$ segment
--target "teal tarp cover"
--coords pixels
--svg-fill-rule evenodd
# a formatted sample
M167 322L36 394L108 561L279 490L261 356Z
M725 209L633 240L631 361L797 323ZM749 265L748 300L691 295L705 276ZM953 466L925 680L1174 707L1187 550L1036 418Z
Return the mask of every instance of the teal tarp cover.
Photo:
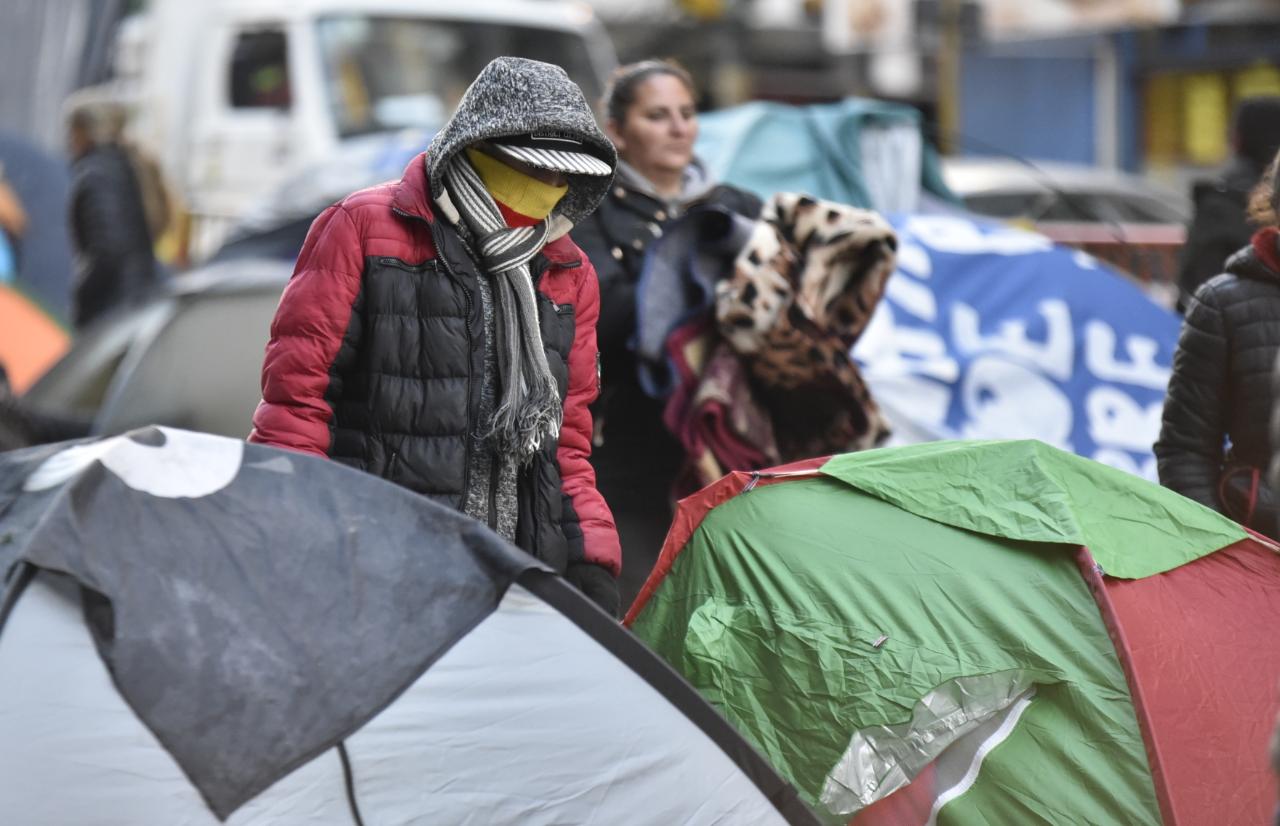
M883 205L875 204L866 182L860 145L861 133L869 127L907 124L920 129L924 118L911 106L868 99L850 98L837 103L802 106L756 102L701 115L697 151L713 178L753 191L764 199L779 191L798 192L855 206L883 210ZM924 140L920 185L924 191L949 202L958 202L943 181L937 155Z

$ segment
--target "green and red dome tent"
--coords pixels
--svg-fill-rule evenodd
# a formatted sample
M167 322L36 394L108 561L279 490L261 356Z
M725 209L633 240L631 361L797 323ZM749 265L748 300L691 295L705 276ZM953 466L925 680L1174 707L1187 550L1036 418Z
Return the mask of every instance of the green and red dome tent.
M657 567L626 619L633 629L713 702L830 823L1265 823L1275 804L1275 779L1268 770L1267 741L1276 713L1280 650L1273 638L1280 619L1280 555L1276 546L1206 508L1130 475L1032 441L933 443L846 455L757 474L735 473L682 502Z

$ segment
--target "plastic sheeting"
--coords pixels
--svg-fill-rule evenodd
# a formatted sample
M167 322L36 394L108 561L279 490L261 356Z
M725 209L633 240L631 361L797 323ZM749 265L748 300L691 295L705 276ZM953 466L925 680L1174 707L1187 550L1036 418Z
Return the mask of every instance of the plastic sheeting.
M872 726L855 732L842 758L826 779L821 798L826 809L841 814L852 814L907 785L925 768L956 742L981 730L984 723L1028 702L1034 694L1034 683L1028 675L1016 671L955 678L929 692L916 703L909 721L900 724Z

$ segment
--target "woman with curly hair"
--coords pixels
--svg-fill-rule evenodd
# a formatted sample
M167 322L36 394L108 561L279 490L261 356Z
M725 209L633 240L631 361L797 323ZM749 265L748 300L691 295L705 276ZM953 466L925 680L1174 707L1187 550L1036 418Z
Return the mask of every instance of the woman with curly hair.
M1269 536L1277 536L1275 497L1264 473L1274 452L1268 425L1275 399L1270 378L1280 347L1280 191L1277 187L1277 154L1251 196L1249 216L1260 227L1245 246L1227 260L1224 272L1201 284L1189 303L1173 364L1159 438L1155 445L1160 483Z

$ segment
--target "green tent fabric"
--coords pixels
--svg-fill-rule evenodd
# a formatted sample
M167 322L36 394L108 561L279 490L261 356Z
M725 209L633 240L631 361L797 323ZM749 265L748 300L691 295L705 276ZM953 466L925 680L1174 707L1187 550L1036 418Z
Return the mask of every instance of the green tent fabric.
M796 192L865 208L885 210L886 205L874 203L866 179L860 139L865 129L880 126L907 126L918 131L923 118L913 107L876 100L851 98L839 102L798 107L776 103L754 102L701 115L697 152L714 179L749 189L764 199L779 191ZM937 155L925 140L921 160L919 185L924 191L949 202L959 203L943 180Z
M1009 441L943 441L836 456L823 465L821 472L930 520L992 536L1024 541L1084 545L1108 576L1137 579L1168 571L1247 537L1240 525L1193 501L1127 473L1031 440Z
M755 488L727 500L707 513L632 626L634 631L680 671L760 749L827 822L841 824L908 782L907 774L927 764L952 791L932 823L1159 823L1159 813L1142 739L1122 668L1069 546L978 534L905 509L878 494L925 482L922 474L893 474L889 460L873 453L830 462L821 476ZM875 495L852 489L845 474L880 488ZM850 471L868 459L879 474L860 477ZM905 466L922 468L931 460L907 455ZM1054 524L1031 512L1027 525ZM1066 536L1040 526L1039 536ZM1002 495L991 478L992 497Z

